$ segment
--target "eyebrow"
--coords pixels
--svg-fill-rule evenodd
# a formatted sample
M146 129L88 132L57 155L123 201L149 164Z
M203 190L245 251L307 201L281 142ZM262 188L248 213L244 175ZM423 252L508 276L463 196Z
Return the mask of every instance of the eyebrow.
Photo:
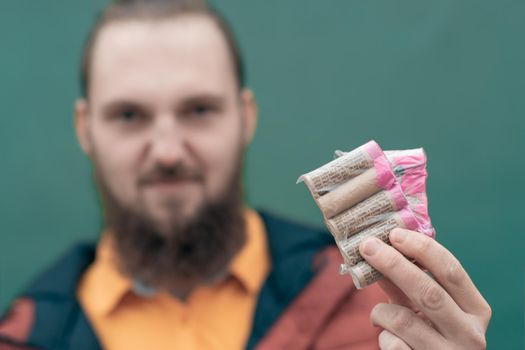
M128 108L137 109L142 111L149 112L150 110L146 105L139 102L123 99L112 101L102 107L102 115L107 116L113 115L123 108Z
M185 98L184 97L177 107L183 109L187 107L194 105L198 103L206 103L211 104L217 107L222 107L226 104L226 100L223 96L216 94L211 94L207 93L205 94L200 94L189 96Z

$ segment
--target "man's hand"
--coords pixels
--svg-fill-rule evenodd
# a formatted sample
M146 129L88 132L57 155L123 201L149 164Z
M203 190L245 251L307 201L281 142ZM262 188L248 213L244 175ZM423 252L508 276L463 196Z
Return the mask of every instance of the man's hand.
M402 229L394 229L390 235L390 240L395 249L375 238L369 239L361 244L360 251L363 257L387 278L379 283L389 297L389 304L377 304L371 312L371 321L384 329L379 338L380 349L486 349L485 333L491 317L491 309L457 259L446 249L434 240L420 233ZM432 274L433 278L410 261L406 257L413 259Z

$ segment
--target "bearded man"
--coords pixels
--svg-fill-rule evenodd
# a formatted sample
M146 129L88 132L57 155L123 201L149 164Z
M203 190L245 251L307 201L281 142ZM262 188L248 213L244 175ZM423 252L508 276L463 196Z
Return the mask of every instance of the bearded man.
M118 0L108 6L97 21L86 44L82 66L82 97L75 103L75 124L79 143L93 164L94 175L104 210L105 227L98 244L79 245L64 256L14 302L10 312L0 324L0 349L127 349L372 349L380 348L412 349L483 349L491 310L457 260L439 244L412 231L394 230L390 237L397 249L432 272L435 280L392 248L372 239L361 246L362 255L390 280L357 293L349 279L338 276L339 255L329 235L246 207L243 198L242 173L244 154L256 130L257 110L254 94L246 87L241 57L236 42L224 19L205 2L197 0Z

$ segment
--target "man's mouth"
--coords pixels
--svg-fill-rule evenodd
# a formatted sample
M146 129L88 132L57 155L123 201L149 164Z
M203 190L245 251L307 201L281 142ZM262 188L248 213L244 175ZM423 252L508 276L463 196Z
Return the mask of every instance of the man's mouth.
M198 182L196 179L188 178L184 178L180 179L161 179L153 181L146 183L144 187L147 189L153 189L159 191L165 192L169 192L178 191L191 186L198 184Z

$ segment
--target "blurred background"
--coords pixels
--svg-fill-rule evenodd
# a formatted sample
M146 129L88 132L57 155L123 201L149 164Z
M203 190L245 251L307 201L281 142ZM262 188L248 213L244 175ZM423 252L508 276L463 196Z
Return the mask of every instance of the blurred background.
M294 185L298 176L330 160L335 149L350 150L373 138L386 149L424 147L428 156L430 213L440 241L459 258L493 308L494 316L488 332L489 349L523 349L524 254L525 182L525 2L516 0L437 1L271 0L260 1L218 0L213 3L227 15L237 33L247 63L248 79L258 98L261 116L257 135L248 155L246 176L249 203L312 225L322 226L321 216L304 185ZM78 94L78 69L82 44L93 18L106 2L102 0L0 1L0 311L4 311L15 294L21 291L31 278L76 241L97 239L101 226L100 212L90 176L90 166L74 139L72 105Z

